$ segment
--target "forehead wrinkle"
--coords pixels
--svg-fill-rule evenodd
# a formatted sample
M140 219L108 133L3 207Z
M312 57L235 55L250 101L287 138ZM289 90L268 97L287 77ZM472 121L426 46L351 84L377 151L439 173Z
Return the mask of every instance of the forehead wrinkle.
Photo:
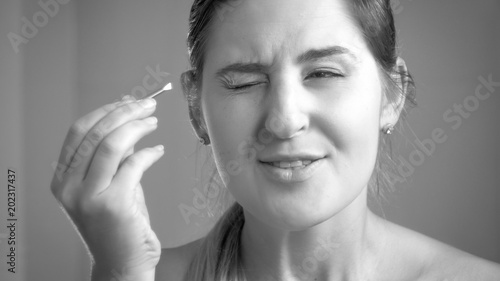
M253 40L249 42L248 50L251 52L233 63L252 64L258 64L262 65L262 69L271 72L275 70L277 66L288 58L291 52L292 44L295 44L293 38L291 41L290 38L295 37L286 27L275 26L268 28L263 28L260 33L255 35L262 39L257 40Z

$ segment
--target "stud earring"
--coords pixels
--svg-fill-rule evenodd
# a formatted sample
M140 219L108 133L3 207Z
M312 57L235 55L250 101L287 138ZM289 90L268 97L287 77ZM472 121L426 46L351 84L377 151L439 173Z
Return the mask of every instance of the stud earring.
M392 124L389 124L385 125L383 129L382 128L383 133L388 134L386 135L391 135L394 131L395 129L393 125Z
M210 140L208 136L209 135L203 135L199 140L202 145L208 145L210 144Z

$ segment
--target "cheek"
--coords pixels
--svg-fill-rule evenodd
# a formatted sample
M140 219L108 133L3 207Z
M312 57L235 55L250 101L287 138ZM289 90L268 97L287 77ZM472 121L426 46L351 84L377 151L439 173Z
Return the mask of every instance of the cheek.
M252 156L247 148L252 145L252 136L257 127L255 112L250 110L252 107L241 101L219 99L216 97L206 99L202 102L204 110L204 116L207 123L208 130L211 140L211 145L218 170L222 177L226 186L228 186L230 177L234 178L240 175L245 167L245 165Z
M334 155L335 168L338 176L342 178L351 188L358 189L364 187L368 181L373 170L377 155L378 147L380 111L380 102L381 92L380 84L376 78L370 81L365 80L361 83L352 83L349 89L344 92L342 98L337 101L330 103L330 119L326 124L330 124L330 142L334 144L336 156Z

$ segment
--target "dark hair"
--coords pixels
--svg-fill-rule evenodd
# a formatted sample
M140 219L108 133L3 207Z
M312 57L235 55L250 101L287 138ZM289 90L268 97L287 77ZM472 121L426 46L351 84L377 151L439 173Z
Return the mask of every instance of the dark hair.
M353 17L362 33L375 60L384 77L384 92L389 100L394 98L398 95L403 95L405 99L405 108L402 115L405 115L408 108L415 106L415 86L412 76L406 71L396 69L398 55L397 53L396 34L392 9L390 0L346 0L350 6ZM244 223L243 212L237 202L219 219L215 226L204 240L200 249L191 264L186 280L218 280L237 281L245 280L241 273L241 265L239 261L239 233ZM189 31L187 41L190 62L192 69L183 74L181 81L189 105L199 110L199 91L202 86L202 75L205 57L205 47L210 34L211 22L215 19L223 19L223 12L236 8L242 0L195 0L190 11L189 24ZM379 152L375 169L369 184L371 197L375 194L384 196L380 189L380 185L392 191L393 183L387 174L391 168L395 170L394 166L386 163L395 163L391 159L391 154L387 152L389 139L382 135L379 144ZM394 81L402 78L405 88L398 87L400 81ZM187 87L188 83L197 87Z

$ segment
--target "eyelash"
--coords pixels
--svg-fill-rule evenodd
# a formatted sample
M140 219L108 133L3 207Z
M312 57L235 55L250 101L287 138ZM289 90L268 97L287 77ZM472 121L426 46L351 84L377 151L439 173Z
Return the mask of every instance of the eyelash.
M244 90L253 86L254 86L264 83L262 82L253 82L255 83L251 83L236 85L227 85L226 87L227 89L236 91L240 90Z
M328 74L328 77L314 77L319 79L332 78L337 78L344 77L344 75L337 73L329 71L321 70L313 72L306 77L306 79L312 75L315 74Z
M329 71L321 70L322 71L317 71L313 72L306 77L307 80L310 77L315 74L322 74L321 77L312 77L315 78L321 79L330 78L337 78L344 77L344 75L337 73ZM226 88L233 91L239 91L247 89L251 87L259 85L264 83L266 82L254 82L252 83L243 84L235 85L228 84L227 83ZM324 73L328 75L325 77Z

